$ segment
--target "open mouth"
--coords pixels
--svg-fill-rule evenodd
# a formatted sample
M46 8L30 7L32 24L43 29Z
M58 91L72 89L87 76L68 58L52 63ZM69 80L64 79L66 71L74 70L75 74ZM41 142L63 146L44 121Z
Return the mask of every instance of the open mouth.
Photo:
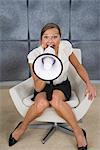
M56 45L47 45L47 48L49 46L53 48L54 50L55 46Z

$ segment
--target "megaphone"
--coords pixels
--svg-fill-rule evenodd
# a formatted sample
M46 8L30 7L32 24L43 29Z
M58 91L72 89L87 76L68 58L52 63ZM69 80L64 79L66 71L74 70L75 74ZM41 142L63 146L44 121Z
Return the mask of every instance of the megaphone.
M50 90L51 88L50 94L52 95L53 80L57 79L61 74L63 70L63 65L61 61L55 54L55 53L54 49L50 46L48 47L44 50L44 53L40 55L34 60L32 68L33 68L33 71L36 76L41 79L45 81L50 81ZM50 97L49 100L51 99Z

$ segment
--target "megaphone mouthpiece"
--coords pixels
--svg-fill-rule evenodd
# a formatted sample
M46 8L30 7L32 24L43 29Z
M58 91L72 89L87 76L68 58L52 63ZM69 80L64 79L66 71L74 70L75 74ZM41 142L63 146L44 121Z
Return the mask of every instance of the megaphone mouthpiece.
M44 50L44 54L47 53L55 55L55 51L54 48L53 48L50 46L49 46Z

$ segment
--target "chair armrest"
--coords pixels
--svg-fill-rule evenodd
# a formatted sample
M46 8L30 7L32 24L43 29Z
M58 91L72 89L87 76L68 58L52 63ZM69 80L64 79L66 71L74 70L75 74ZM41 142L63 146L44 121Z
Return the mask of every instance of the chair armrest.
M77 121L78 121L84 117L88 111L90 107L93 102L93 100L89 100L88 97L89 96L85 96L84 98L76 108L73 108L73 111L76 117Z
M10 95L14 103L16 108L21 115L24 116L25 116L26 113L28 109L28 107L26 107L23 103L23 99L27 97L32 94L33 94L34 90L34 84L32 80L32 78L30 78L26 80L11 88L9 90Z
M33 94L34 90L34 83L32 79L32 78L33 77L29 78L24 81L23 81L10 89L10 93L12 93L12 90L14 92L15 90L16 94L17 92L19 96L22 100L23 99L27 97L32 94Z

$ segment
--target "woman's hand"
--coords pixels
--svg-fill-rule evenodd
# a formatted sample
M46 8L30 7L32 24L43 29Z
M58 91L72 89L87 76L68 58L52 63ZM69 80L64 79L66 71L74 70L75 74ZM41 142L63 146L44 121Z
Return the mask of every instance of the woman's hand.
M93 100L96 96L96 88L89 82L90 83L86 84L86 95L88 95L89 100Z

